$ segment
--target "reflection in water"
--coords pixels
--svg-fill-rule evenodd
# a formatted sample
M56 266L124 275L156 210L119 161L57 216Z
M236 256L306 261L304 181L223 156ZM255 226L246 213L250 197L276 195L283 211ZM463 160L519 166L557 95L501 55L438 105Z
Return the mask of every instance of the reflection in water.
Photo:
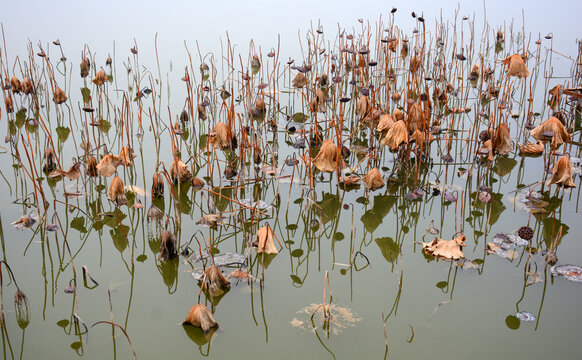
M10 261L42 301L28 302L17 287L15 322L0 309L4 358L17 356L11 342L17 326L22 330L20 357L29 323L42 329L56 315L72 350L83 357L90 328L82 318L100 324L103 288L117 292L124 303L122 325L110 324L115 355L117 327L143 340L151 326L138 315L151 304L180 304L182 289L190 293L195 287L190 272L201 272L199 298L232 327L249 327L236 322L241 298L249 296L253 327L244 337L264 331L264 342L282 346L281 337L302 341L281 319L297 307L297 300L316 294L313 278L328 268L338 285L342 306L332 302L307 306L290 322L293 327L308 329L334 358L355 326L360 332L381 330L375 322L381 312L383 325L397 328L414 317L403 297L410 296L423 305L438 303L434 311L477 282L505 290L500 276L481 276L486 272L519 271L521 294L515 305L518 315L531 288L541 292L535 330L540 327L550 266L578 249L568 238L577 233L579 189L561 190L545 182L560 157L574 163L566 186L579 185L580 145L575 139L557 146L554 133L542 134L543 156L524 158L513 146L529 141L530 131L552 115L572 138L579 133L580 95L579 85L582 77L579 70L564 82L562 92L552 90L550 104L533 90L554 53L543 54L542 39L525 44L525 35L504 29L476 38L474 21L456 19L453 31L437 20L435 33L427 30L424 17L412 16L416 31L406 35L397 25L393 10L387 22L378 22L377 29L362 20L357 30L340 28L336 38L319 28L308 30L302 58L285 62L274 49L268 53L252 43L246 61L227 40L221 56L188 53L188 67L163 74L159 65L149 69L141 64L147 53L137 46L106 62L87 46L82 49L81 78L59 42L28 45L27 53L13 60L0 52L1 78L7 129L3 188L10 201L11 238L25 240L6 244L1 226L3 263ZM417 246L437 234L444 239L467 235L464 261L437 260ZM214 330L207 334L192 326L182 327L204 357L209 355ZM340 177L360 178L378 168L385 187L339 184ZM277 254L266 254L256 247L257 232L264 226L273 229ZM223 275L235 268L245 268L256 282L234 289ZM498 239L516 238L515 229L528 224L534 235L518 245ZM525 65L531 77L516 77L505 71L511 58ZM172 223L172 256L162 256L162 231ZM167 290L134 299L134 294L156 284ZM511 330L520 328L520 318L511 314L504 319ZM209 266L221 255L236 254L236 261ZM0 278L0 294L15 281L11 270L9 282ZM155 331L171 333L168 318ZM459 309L482 305L479 298L472 305L454 304ZM336 151L320 151L323 143L334 145ZM209 271L219 275L220 286L216 287ZM228 347L222 347L216 356L227 357ZM29 269L38 262L42 276ZM450 323L462 321L460 310ZM115 317L109 297L110 322ZM71 311L62 307L72 299ZM327 166L317 166L324 155ZM136 275L149 281L136 283ZM224 338L239 336L225 331Z

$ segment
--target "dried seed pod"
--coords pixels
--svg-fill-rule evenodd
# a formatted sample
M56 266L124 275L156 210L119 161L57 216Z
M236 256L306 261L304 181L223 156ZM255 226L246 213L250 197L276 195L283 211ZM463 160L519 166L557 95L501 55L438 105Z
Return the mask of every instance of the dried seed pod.
M19 289L15 292L14 300L15 308L17 323L21 329L25 329L30 322L30 307L28 299L26 295Z
M205 120L207 119L207 115L205 107L201 104L198 104L197 108L199 117L201 120Z
M187 123L189 122L189 115L187 111L185 110L183 110L180 115L179 119L183 126Z
M34 93L33 83L32 83L30 79L24 77L21 83L21 88L22 92L26 94L30 94Z
M533 239L534 233L533 229L531 227L527 226L523 226L518 229L518 236L525 240L530 241Z
M5 102L6 112L8 113L12 113L14 110L13 102L12 98L8 93L7 96L5 98Z

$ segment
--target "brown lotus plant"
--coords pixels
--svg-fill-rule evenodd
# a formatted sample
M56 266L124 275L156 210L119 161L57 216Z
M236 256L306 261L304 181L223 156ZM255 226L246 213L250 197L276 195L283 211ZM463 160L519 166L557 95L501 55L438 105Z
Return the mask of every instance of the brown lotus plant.
M403 111L401 109L397 108L396 107L392 113L392 117L394 121L404 120L405 115Z
M113 202L117 206L126 205L128 201L125 194L123 181L116 175L112 180L109 190L108 195L108 199Z
M57 104L61 104L67 101L68 98L67 97L65 93L59 86L55 87L53 95L53 101Z
M136 156L134 153L133 149L127 146L123 146L118 156L118 160L119 159L121 164L125 166L132 166L133 160Z
M198 189L198 190L202 188L205 184L203 180L202 180L197 177L193 177L192 181L192 185L195 190Z
M317 89L315 97L310 101L310 110L312 113L319 112L325 112L325 95L321 89Z
M370 111L372 106L367 96L363 95L361 95L356 106L356 112L357 120L360 121L366 117Z
M426 253L438 258L450 260L456 260L465 258L461 248L462 247L466 246L465 241L466 237L462 235L452 240L445 240L435 237L435 240L430 243L422 243L424 249Z
M8 94L5 98L5 103L6 111L7 113L11 113L14 111L14 107L12 97Z
M498 154L503 155L510 153L513 149L512 141L511 140L509 127L505 124L501 123L503 124L499 124L496 130L494 138L493 147L494 151Z
M97 161L95 157L94 156L91 156L87 157L87 175L91 176L92 177L96 177L100 174L99 173L97 169Z
M170 260L174 259L177 255L177 242L175 236L168 230L166 229L162 231L161 237L160 256L159 254L160 259L166 260Z
M386 132L393 126L395 122L391 115L387 114L382 114L380 117L378 124L375 131L384 133Z
M205 272L205 282L203 286L206 286L209 291L213 296L222 294L226 290L230 287L230 281L224 276L220 270L216 265L211 265Z
M50 173L56 170L58 166L56 157L55 153L53 149L49 147L48 146L45 150L44 155L44 160L43 171L46 173Z
M555 110L558 105L559 105L562 92L562 86L563 85L559 84L550 89L549 91L549 95L551 96L549 103L551 109Z
M188 167L179 157L175 156L169 170L170 176L174 184L190 182L192 179L192 175Z
M480 69L478 64L476 63L475 63L472 68L470 74L471 77L477 78L479 75L479 71Z
M298 88L302 88L309 83L306 77L303 73L299 72L292 81L293 87Z
M381 145L388 145L392 151L396 151L401 144L408 144L408 129L406 124L403 120L399 120L389 129L385 137L381 141Z
M503 64L508 66L506 70L508 76L514 76L525 77L529 76L529 72L523 58L518 54L513 54L502 61Z
M373 191L377 190L381 188L385 185L385 183L382 177L382 176L377 168L373 168L365 175L363 179L367 189L371 191Z
M202 120L206 120L207 119L207 115L205 107L201 104L198 104L197 107L198 114L200 119Z
M478 154L483 155L487 155L489 161L493 161L494 160L494 156L493 143L492 139L487 139L481 146L478 150Z
M209 309L203 304L195 304L189 311L183 323L184 324L190 325L201 328L205 332L203 333L207 333L213 328L218 327L218 325Z
M555 184L560 187L564 185L564 188L575 188L576 186L573 180L573 167L571 163L569 155L564 155L555 163L553 168L552 175L551 179L547 183L548 186Z
M258 245L257 249L257 253L274 254L279 253L275 246L274 241L274 235L273 231L270 226L262 226L257 232L256 237Z
M110 154L106 154L97 165L97 169L99 173L103 176L108 177L112 176L117 170L117 166L121 163L119 158L117 156Z
M70 180L77 180L80 176L81 172L80 171L80 163L75 161L68 171L65 171L61 169L57 169L51 172L49 175L50 178L56 178L64 176Z
M541 124L531 131L531 135L537 140L542 141L547 141L551 140L551 143L554 148L569 140L569 134L564 126L561 121L557 118L552 116Z
M108 78L104 70L102 69L98 71L92 81L95 85L100 86L104 85L108 80Z
M412 130L421 129L419 130L424 130L427 126L426 120L423 112L422 108L419 103L415 103L410 106L408 113L408 122Z
M417 146L419 146L427 141L430 143L434 140L434 138L430 132L426 133L428 132L421 131L417 129L413 133L410 138L410 142L414 142ZM427 137L426 135L428 135L428 139Z
M82 78L86 78L89 74L90 66L90 62L88 58L86 57L84 57L81 62L80 65L80 74Z
M228 149L233 149L233 139L230 128L225 124L219 121L215 126L211 135L211 142L214 147L217 147L223 150Z
M252 280L253 276L251 274L240 269L237 269L229 274L227 277L227 279L229 279L233 278L239 280Z
M341 184L345 186L352 186L358 184L361 180L361 178L359 176L355 175L351 175L347 176L343 175L339 178L340 185Z
M338 157L338 151L337 147L333 141L326 139L323 143L321 147L319 152L313 160L313 163L318 170L324 172L332 172L343 169L345 165L342 159Z
M153 180L151 193L152 199L159 198L163 198L164 194L164 178L161 172L154 172L152 181Z
M15 76L12 76L10 83L12 92L17 94L21 92L21 83L19 79Z
M529 142L523 145L519 145L520 152L525 155L538 155L543 153L544 149L544 145L541 141L537 141L537 143L535 143Z

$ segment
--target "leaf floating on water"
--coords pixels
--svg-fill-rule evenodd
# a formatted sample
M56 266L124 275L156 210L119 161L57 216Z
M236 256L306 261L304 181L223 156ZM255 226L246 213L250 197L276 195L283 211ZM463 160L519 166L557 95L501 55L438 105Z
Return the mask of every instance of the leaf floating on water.
M211 227L216 227L220 225L223 225L226 218L222 216L219 214L209 214L204 216L195 223L198 225L203 225Z
M578 282L582 282L582 267L575 265L557 265L550 268L551 274L562 277L571 281Z
M254 202L249 199L243 199L238 201L240 202L240 203L247 206L251 208L255 208L262 210L267 209L271 206L269 204L261 200Z
M183 323L184 324L195 326L201 328L205 333L209 332L211 328L218 327L218 325L209 309L203 304L195 304L189 311Z
M239 280L252 280L253 278L254 277L250 274L246 272L239 269L237 269L229 274L227 277L227 279L229 279L233 278Z
M324 328L329 334L338 335L347 328L356 326L362 319L348 307L344 307L336 304L326 304L324 313L324 307L319 304L311 304L297 312L297 316L292 319L290 323L293 327L298 328L307 332L312 332Z
M532 322L536 320L536 319L535 315L529 312L521 311L517 313L516 316L520 321L527 322Z
M16 221L11 223L11 224L15 226L16 229L22 230L25 228L29 228L33 226L39 219L38 215L33 213L30 213L32 214L22 216L21 218Z
M464 242L465 242L466 236L462 235L452 240L446 240L440 239L435 237L434 241L430 243L422 243L424 248L425 252L438 258L451 260L450 259L456 260L464 258L465 257L461 249L462 246L466 246Z

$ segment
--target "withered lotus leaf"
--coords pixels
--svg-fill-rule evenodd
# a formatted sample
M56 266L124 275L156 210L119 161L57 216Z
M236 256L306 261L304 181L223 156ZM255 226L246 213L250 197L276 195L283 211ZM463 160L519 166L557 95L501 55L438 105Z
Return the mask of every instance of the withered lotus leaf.
M197 107L199 117L201 120L205 120L207 119L207 115L205 107L201 104L198 104Z
M58 87L55 87L53 95L53 101L57 104L61 104L67 101L68 98L63 90L57 86Z
M340 184L342 184L346 186L351 186L357 184L361 181L361 178L359 176L355 175L351 175L347 176L342 176L339 178Z
M163 213L159 208L154 205L151 205L147 213L147 221L148 223L152 221L161 221L163 217Z
M152 179L153 183L152 184L152 198L163 198L164 194L164 180L163 176L161 172L154 172Z
M80 176L81 172L80 171L80 164L79 162L75 162L69 169L68 171L64 173L64 176L70 180L77 180Z
M177 255L177 242L175 237L169 230L165 229L161 235L160 258L166 260L170 260L174 259Z
M537 141L537 143L535 143L529 142L523 145L519 144L520 151L522 154L529 155L533 155L542 154L544 149L544 145L541 141Z
M12 76L11 80L10 81L11 89L13 93L20 93L21 89L21 83L19 79L15 76Z
M268 226L263 226L258 230L256 235L258 243L257 253L274 254L279 253L275 246L274 241L274 237L273 230Z
M508 76L514 76L525 77L529 76L529 72L525 63L522 57L518 54L513 54L502 61L504 65L508 65L506 71Z
M218 327L218 324L215 320L211 312L205 305L201 304L195 304L189 311L183 323L201 328L205 333L209 332L211 328Z
M488 156L488 160L493 161L494 159L493 143L491 139L487 139L478 150L479 155L486 155Z
M512 141L511 140L509 127L505 124L501 123L497 128L495 134L493 146L494 149L497 154L504 155L510 153L513 149Z
M381 115L377 126L376 129L377 132L387 132L394 124L395 123L391 115L387 114L382 114L384 115Z
M169 170L170 176L174 184L190 182L192 179L192 175L186 164L179 158L175 157L171 165Z
M90 68L90 62L88 58L86 57L84 57L81 62L80 65L80 74L82 78L86 78L88 76Z
M12 97L9 95L8 94L5 98L5 103L6 111L7 113L11 113L14 111L14 107Z
M410 63L410 72L413 74L415 74L418 70L422 64L422 62L418 56L415 55L411 58Z
M99 174L97 168L97 161L95 157L93 156L89 156L87 159L87 174L92 177L97 177Z
M195 223L198 225L203 225L213 227L224 224L225 217L224 217L219 214L207 214L201 218Z
M428 133L428 139L427 139L424 131L420 131L417 128L411 136L410 139L411 143L413 141L418 146L428 140L428 142L433 142L434 138L430 132L426 133L427 135Z
M216 265L212 265L207 269L205 273L206 275L205 284L212 295L213 294L218 294L229 288L230 288L230 281L224 276L220 270Z
M396 52L398 43L399 42L398 39L394 38L395 39L389 39L392 40L388 43L388 47L390 51L395 52Z
M475 63L472 68L470 74L473 77L478 77L479 75L479 65L476 63Z
M565 142L569 141L569 134L564 126L561 121L557 118L552 116L541 124L531 131L531 135L537 140L544 141L551 140L552 146L558 146Z
M254 277L252 275L242 270L238 269L229 274L227 277L227 279L229 279L233 278L239 280L250 280Z
M32 94L34 90L32 82L27 78L23 78L21 85L21 89L23 93L28 94Z
M404 115L405 115L403 111L397 108L392 112L392 117L394 121L404 120Z
M118 156L118 158L123 165L126 166L132 166L133 159L137 156L134 153L133 149L127 146L123 146Z
M321 89L317 89L315 97L310 101L310 109L312 113L317 112L325 112L325 95Z
M374 191L383 187L385 184L384 180L383 180L382 176L377 168L372 168L364 177L364 182L366 186L370 191Z
M194 189L200 189L205 185L204 181L200 179L197 177L193 177L192 181L192 185Z
M563 186L566 188L575 188L576 186L573 180L573 167L571 163L569 155L564 155L555 163L553 168L552 175L551 179L547 183L547 185L555 184L559 186Z
M116 175L112 180L109 190L108 195L108 199L113 202L114 202L116 206L126 205L128 201L125 195L124 186L123 181Z
M214 147L217 147L223 150L227 149L232 147L232 141L231 132L227 125L219 121L215 126L213 130L213 135L211 140Z
M104 70L102 69L98 71L92 81L95 85L101 86L102 85L109 80Z
M370 112L371 108L371 104L369 101L367 96L363 95L361 95L359 99L357 104L356 109L357 120L360 121L366 117L366 115Z
M307 86L308 81L306 77L303 73L299 72L294 78L292 83L295 88L303 88L306 84Z
M562 85L558 84L551 89L549 90L549 94L551 97L549 104L552 109L555 109L560 102L560 98L562 93Z
M388 145L393 151L397 150L400 145L408 143L408 131L406 123L402 120L399 120L389 129L385 137L381 141L381 145Z
M426 128L427 126L422 108L419 103L415 103L411 105L408 111L408 121L412 130L418 129L422 130Z
M101 160L97 166L97 169L99 173L103 176L108 177L112 175L116 172L117 167L120 163L120 159L116 156L111 154L106 154Z
M338 160L338 154L337 147L332 140L326 139L323 143L319 152L313 160L313 163L319 171L326 172L333 172L339 169L340 170L344 168L344 162L340 157Z
M50 173L57 169L57 166L56 157L53 149L49 147L48 146L45 150L44 157L44 162L43 169L46 173Z
M465 257L462 251L461 247L466 246L465 241L466 237L462 235L452 240L445 240L435 237L435 240L430 243L423 243L423 248L426 253L438 258L450 260L456 260L461 259Z

